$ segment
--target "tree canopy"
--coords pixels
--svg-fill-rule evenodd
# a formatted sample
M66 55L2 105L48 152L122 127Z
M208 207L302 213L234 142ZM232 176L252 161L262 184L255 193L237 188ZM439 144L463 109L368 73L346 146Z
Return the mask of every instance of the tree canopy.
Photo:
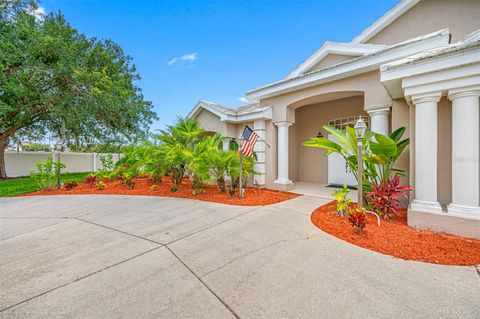
M0 0L0 177L6 177L4 158L4 151L10 138L14 136L40 136L50 133L59 133L65 127L64 136L67 143L78 145L104 142L120 139L132 139L146 134L151 123L158 116L153 112L151 102L145 100L136 82L141 78L132 62L132 58L125 54L121 47L112 41L86 37L70 25L61 13L42 15L36 14L37 2L26 0Z

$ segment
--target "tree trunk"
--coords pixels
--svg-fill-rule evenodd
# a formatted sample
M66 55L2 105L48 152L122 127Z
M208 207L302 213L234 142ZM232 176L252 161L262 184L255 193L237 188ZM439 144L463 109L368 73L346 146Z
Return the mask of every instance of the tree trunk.
M5 150L7 146L8 142L8 138L4 137L0 137L0 179L4 179L7 178L5 160Z

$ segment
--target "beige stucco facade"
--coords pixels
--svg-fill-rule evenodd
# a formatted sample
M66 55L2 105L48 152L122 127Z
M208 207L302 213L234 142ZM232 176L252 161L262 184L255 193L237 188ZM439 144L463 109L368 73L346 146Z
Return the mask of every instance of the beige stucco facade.
M480 1L474 0L422 0L402 15L373 37L366 42L369 43L384 44L391 45L397 43L442 29L448 28L452 37L451 43L460 41L468 34L476 30L480 29L480 21L479 17L480 7Z
M480 207L464 205L459 198L459 172L451 167L463 167L458 158L465 152L453 143L454 136L463 136L452 114L454 98L456 105L467 102L469 110L473 110L473 104L478 103L478 98L469 98L480 91L480 30L480 5L480 1L416 0L403 0L363 32L350 43L328 43L323 46L283 80L248 92L247 98L257 104L251 110L260 109L263 113L252 111L248 124L259 127L269 147L262 148L261 157L265 186L282 189L293 189L296 182L330 183L328 159L323 156L323 151L302 146L303 142L320 134L327 137L323 126L335 119L363 116L369 120L371 126L389 133L400 127L406 127L405 137L411 138L411 144L398 160L397 167L407 172L402 182L415 186L418 192L412 192L413 203L409 212L411 226L431 228L480 238ZM194 116L205 128L229 137L237 137L243 128L242 111L229 115L220 108L226 115L212 115L218 111L207 108ZM415 163L425 164L425 153L432 165L422 166L435 170L428 173L415 167ZM480 186L472 185L479 192L474 194L480 202ZM474 140L480 142L480 138L473 127ZM468 88L467 98L458 95ZM432 148L431 152L424 152L425 145ZM451 227L447 224L451 214Z

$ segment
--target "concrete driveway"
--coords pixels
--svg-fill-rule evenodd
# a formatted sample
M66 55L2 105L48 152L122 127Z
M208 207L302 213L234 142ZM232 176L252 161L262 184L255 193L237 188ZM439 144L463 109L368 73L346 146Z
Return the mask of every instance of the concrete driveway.
M454 267L404 261L356 247L323 233L310 223L310 212L328 200L306 196L266 207L239 207L182 199L153 197L76 195L14 198L0 198L0 318L480 318L480 278L474 267Z

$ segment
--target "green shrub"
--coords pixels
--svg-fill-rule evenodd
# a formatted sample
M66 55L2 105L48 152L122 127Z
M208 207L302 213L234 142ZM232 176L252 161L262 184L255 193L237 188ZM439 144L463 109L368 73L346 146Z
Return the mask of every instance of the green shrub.
M121 177L123 184L125 185L130 189L134 189L135 185L135 179L137 175L133 172L124 172Z
M37 171L31 171L30 174L31 177L36 180L37 183L41 190L54 190L58 185L58 181L61 169L67 167L63 163L53 160L53 156L50 155L46 162L40 162L36 163Z
M348 187L345 183L341 189L338 189L333 192L333 195L337 202L337 214L343 217L345 216L348 211L351 201L352 200L348 198L349 191Z

